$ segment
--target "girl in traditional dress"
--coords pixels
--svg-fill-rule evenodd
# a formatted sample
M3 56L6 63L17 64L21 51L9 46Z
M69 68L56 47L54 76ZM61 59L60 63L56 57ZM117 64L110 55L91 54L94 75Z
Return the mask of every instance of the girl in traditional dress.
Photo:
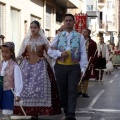
M19 102L20 100L20 94L22 90L23 85L22 81L22 77L20 69L15 60L14 45L14 43L12 42L8 42L4 43L1 47L1 48L3 60L0 64L0 75L1 73L0 79L1 77L0 84L0 107L2 110L2 114L3 114L5 118L1 118L0 120L4 119L5 120L11 120L10 115L14 114L13 113L14 101L14 94L15 94L16 98L16 101ZM13 95L12 89L14 89L14 93ZM3 78L3 82L2 84L2 80Z
M49 45L48 41L45 36L42 30L38 21L32 21L30 25L30 32L28 36L23 40L22 45L19 52L18 57L23 59L20 66L22 71L23 79L23 90L21 96L21 97L23 101L23 107L27 115L32 116L36 116L36 120L38 115L53 115L60 114L61 112L61 110L58 95L56 84L53 72L44 55L45 52L47 52ZM15 107L15 109L14 113L20 115L24 115L19 107Z

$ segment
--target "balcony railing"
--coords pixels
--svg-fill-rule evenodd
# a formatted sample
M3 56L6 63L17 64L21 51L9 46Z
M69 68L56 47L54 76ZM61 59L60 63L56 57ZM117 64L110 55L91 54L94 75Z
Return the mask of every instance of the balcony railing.
M105 3L105 0L98 0L98 3Z
M99 16L99 12L97 11L87 11L88 18L89 17L98 17Z
M98 0L98 6L99 8L103 8L105 6L106 0Z

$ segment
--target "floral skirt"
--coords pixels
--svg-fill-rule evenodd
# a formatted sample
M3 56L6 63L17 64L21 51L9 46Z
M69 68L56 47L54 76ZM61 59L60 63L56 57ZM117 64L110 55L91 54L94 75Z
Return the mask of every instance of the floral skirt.
M35 64L30 64L27 60L23 60L23 61L20 67L21 67L22 74L23 80L23 89L21 94L21 98L23 102L22 106L25 111L27 115L31 116L44 115L54 115L61 114L61 109L58 94L55 78L52 70L50 66L46 60L41 60ZM15 114L20 115L24 115L20 107L15 102L14 113Z

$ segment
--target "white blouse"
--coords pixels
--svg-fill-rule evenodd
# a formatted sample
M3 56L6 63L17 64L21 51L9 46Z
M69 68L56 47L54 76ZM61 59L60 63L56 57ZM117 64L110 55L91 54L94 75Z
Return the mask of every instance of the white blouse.
M22 93L23 84L21 71L18 65L15 65L14 72L14 83L15 87L14 91L16 96L20 96L21 91ZM4 72L6 67L7 67L8 63L8 61L3 61L2 69L1 72L1 76L4 76Z

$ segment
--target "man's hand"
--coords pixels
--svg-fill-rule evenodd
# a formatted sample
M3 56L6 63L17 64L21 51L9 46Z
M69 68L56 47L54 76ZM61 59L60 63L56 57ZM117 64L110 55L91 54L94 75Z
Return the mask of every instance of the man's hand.
M94 66L94 64L90 64L90 67L93 68Z
M62 52L61 55L61 57L68 57L68 53L66 52Z

